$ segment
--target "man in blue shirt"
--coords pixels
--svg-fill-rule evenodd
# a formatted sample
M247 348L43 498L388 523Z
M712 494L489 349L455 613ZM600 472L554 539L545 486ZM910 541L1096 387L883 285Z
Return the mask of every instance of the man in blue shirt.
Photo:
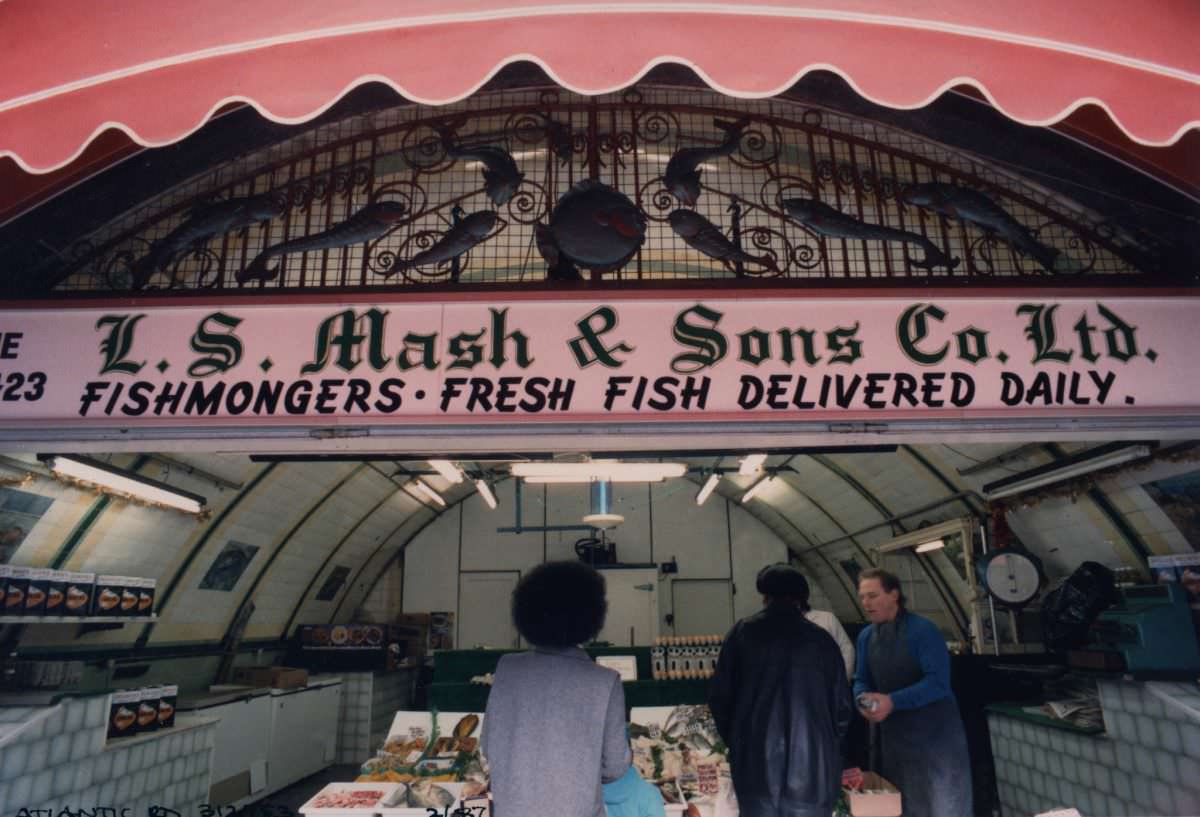
M871 623L858 636L854 693L864 717L879 727L882 761L880 773L900 789L905 817L970 817L972 810L971 770L964 727L950 685L950 658L941 633L932 621L907 611L899 579L885 570L863 570L859 577L859 598Z

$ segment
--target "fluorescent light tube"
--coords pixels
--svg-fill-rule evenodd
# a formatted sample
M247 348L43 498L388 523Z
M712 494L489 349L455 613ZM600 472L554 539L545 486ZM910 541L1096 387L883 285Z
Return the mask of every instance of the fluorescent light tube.
M206 498L174 488L164 483L153 480L86 458L59 456L41 458L52 471L117 492L127 494L144 500L161 504L191 513L199 513L206 503Z
M944 539L937 539L922 543L916 546L915 551L917 553L922 553L931 552L945 547Z
M1150 447L1145 445L1132 445L1090 455L1086 452L1081 453L1075 461L1057 466L1043 466L1025 474L1003 479L983 486L983 492L988 501L1051 485L1134 460L1150 456Z
M742 504L747 503L753 498L770 482L775 478L772 475L768 474L763 476L750 487L741 498Z
M480 496L483 500L491 509L495 510L498 506L498 502L494 492L488 482L484 479L475 479L474 483Z
M447 460L427 460L428 464L438 472L443 477L452 484L457 484L462 482L464 477L463 472L451 462Z
M686 472L687 466L682 463L627 462L610 460L596 460L578 463L532 462L511 464L511 473L531 483L586 482L597 480L610 480L614 482L658 482L668 478L682 477Z
M442 507L446 507L446 501L441 495L421 479L415 478L412 484L419 492Z
M738 474L744 476L752 476L759 472L767 457L767 454L747 454L740 462Z
M719 482L721 474L713 472L708 478L697 494L695 498L697 506L703 505L714 490Z

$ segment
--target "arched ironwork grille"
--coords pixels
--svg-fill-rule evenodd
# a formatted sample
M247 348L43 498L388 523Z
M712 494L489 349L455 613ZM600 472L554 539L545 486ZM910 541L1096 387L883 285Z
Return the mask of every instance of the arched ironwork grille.
M583 274L592 280L631 282L729 281L813 284L1058 280L1136 275L1147 272L1144 249L1082 207L986 161L882 125L782 100L740 101L710 93L655 87L590 98L555 90L482 94L449 108L397 107L308 129L277 145L210 170L117 218L70 249L57 291L196 290L311 290L422 285L527 285L547 281L547 265L537 250L534 225L547 223L561 197L581 180L593 178L631 198L647 220L645 242L621 269ZM662 185L667 161L681 148L715 146L726 136L714 121L748 118L736 153L700 162L702 193L693 208L745 252L768 263L718 261L690 247L671 229L667 215L683 206ZM982 191L1037 243L1059 251L1052 267L1021 251L1000 232L968 219L949 217L906 200L905 190L929 182ZM913 233L958 263L920 267L918 243L827 235L789 216L782 203L789 198L815 199L858 224ZM265 249L337 229L365 208L384 201L402 214L382 235L303 252L267 255L270 280L237 280ZM495 208L484 191L481 162L450 158L435 128L446 125L462 145L488 145L508 151L525 177L514 197ZM499 217L485 240L456 261L397 270L396 263L432 246L455 222L456 215L494 208ZM274 202L267 216L185 242L178 232L198 207L257 195ZM166 262L147 274L147 259L174 242Z

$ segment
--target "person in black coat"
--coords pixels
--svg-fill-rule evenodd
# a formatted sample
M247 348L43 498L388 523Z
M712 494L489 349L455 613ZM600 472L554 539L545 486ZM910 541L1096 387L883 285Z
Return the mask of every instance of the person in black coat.
M787 565L775 565L760 574L758 588L765 598L764 610L736 623L725 639L709 692L709 704L717 729L729 749L732 778L740 814L744 817L829 817L839 796L842 767L842 742L853 715L853 703L840 651L832 636L806 619L800 607L808 587L799 571Z

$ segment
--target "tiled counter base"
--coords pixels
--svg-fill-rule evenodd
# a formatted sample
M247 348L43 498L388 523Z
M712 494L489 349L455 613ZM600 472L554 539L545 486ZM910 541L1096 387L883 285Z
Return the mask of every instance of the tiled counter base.
M989 712L988 721L1003 817L1022 817L1065 807L1075 807L1086 817L1124 817L1134 815L1200 815L1200 710L1192 710L1188 697L1197 694L1195 685L1101 681L1099 685L1107 735L1085 735Z
M339 717L337 759L339 763L358 764L374 754L381 745L396 711L411 708L413 671L404 669L391 672L341 673L343 692Z
M10 728L0 731L0 817L15 817L21 809L91 809L101 806L128 807L143 815L151 805L164 806L188 814L207 797L215 722L209 719L177 717L175 727L159 732L105 743L109 695L67 699L50 707L0 709L0 721Z

